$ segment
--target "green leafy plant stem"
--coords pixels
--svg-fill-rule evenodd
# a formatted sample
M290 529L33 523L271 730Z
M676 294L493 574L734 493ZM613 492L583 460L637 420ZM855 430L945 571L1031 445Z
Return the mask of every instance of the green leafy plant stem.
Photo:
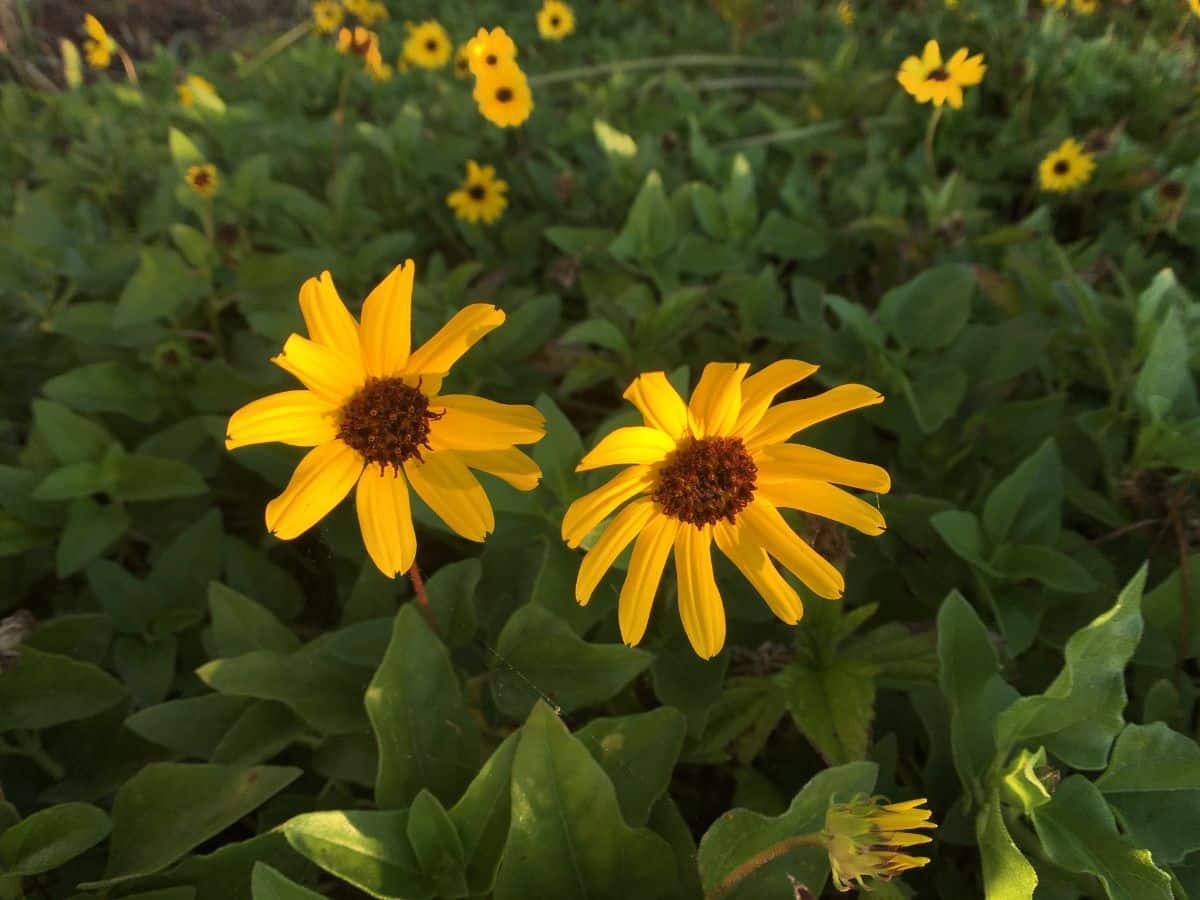
M241 78L247 77L272 58L285 50L301 38L313 31L314 26L311 20L306 19L282 34L266 46L258 55L254 57L238 70L237 75Z
M728 895L740 883L767 864L792 850L803 847L822 848L826 845L821 833L810 833L791 837L776 843L751 857L739 865L717 883L705 896L704 900L720 900Z
M937 130L944 111L944 106L939 105L934 108L931 114L924 139L924 155L932 175L936 178L937 172L934 150L934 142Z
M18 731L14 733L15 744L0 739L0 755L20 756L28 759L36 765L48 776L56 781L64 779L66 773L64 768L46 752L35 733L26 731Z
M531 86L536 87L621 72L660 68L683 67L735 67L781 69L795 68L795 60L765 58L732 54L679 54L666 56L637 58L587 66L575 67L529 78Z

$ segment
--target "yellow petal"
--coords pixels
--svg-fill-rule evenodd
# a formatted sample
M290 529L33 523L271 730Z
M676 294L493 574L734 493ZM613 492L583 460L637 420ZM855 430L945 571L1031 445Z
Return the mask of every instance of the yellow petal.
M413 353L407 364L407 372L414 374L445 374L478 341L505 321L505 312L490 304L476 303L463 308L430 339Z
M878 391L861 384L849 384L839 386L814 397L782 403L768 410L759 423L745 438L747 446L753 449L784 442L800 431L813 425L853 410L882 403L884 398Z
M696 426L698 436L728 435L732 430L741 407L741 383L750 365L746 363L709 363L705 367L691 398L688 409Z
M576 601L581 605L587 604L601 579L624 549L642 530L656 512L653 502L647 498L635 501L620 512L605 529L599 538L583 559L578 573L575 590Z
M505 404L472 395L443 395L430 398L429 411L442 416L430 423L429 444L435 450L485 450L500 449L517 444L536 443L544 434L544 416L535 408L528 405Z
M226 429L226 449L231 450L248 445L272 442L278 442L295 446L312 447L337 437L336 410L308 390L293 390L266 396L245 405L231 416Z
M357 452L339 440L333 440L317 446L303 457L283 492L267 504L265 516L267 530L282 540L290 540L305 532L327 514L347 495L362 471L363 461Z
M876 536L886 531L886 523L882 514L877 508L857 497L824 481L797 480L759 484L757 494L778 507L796 509L844 524L868 535Z
M613 465L628 465L659 462L676 448L676 442L661 430L643 426L631 426L617 429L604 437L577 465L576 471L580 472Z
M890 476L886 470L878 466L845 458L805 445L780 443L769 445L761 450L755 459L758 469L758 485L802 479L820 480L878 493L889 493L891 486Z
M376 377L386 377L404 372L409 356L411 337L411 309L415 264L412 260L406 260L404 264L396 267L368 296L363 304L360 337L364 367L367 373Z
M646 525L637 539L618 601L619 625L623 641L632 647L640 642L644 634L665 565L674 544L680 525L679 521L657 514Z
M942 65L942 58L939 45L936 40L928 40L925 46L922 57L922 61L928 71L933 71Z
M286 341L282 352L271 361L300 380L308 389L330 405L340 407L365 383L365 375L357 361L346 357L326 345L316 343L294 333Z
M714 525L714 536L718 547L734 564L764 600L775 615L789 625L798 623L803 614L803 604L801 598L780 574L764 550L746 535L745 531L722 521Z
M536 488L542 476L540 468L528 455L513 447L488 450L454 451L459 459L470 468L486 472L503 480L518 490L529 491Z
M102 43L107 39L107 33L105 28L95 16L89 13L85 15L84 22L84 28L86 33L95 41Z
M372 560L384 575L391 578L412 568L416 552L416 540L410 506L408 488L403 475L396 473L394 469L368 466L360 478L356 492L356 508L365 546Z
M655 482L652 467L642 465L628 468L597 489L575 500L565 512L562 523L562 536L570 548L576 548L587 534L623 503L636 495L650 490Z
M358 326L337 292L329 272L325 271L318 278L309 278L300 289L299 303L311 340L329 346L351 359L359 358L361 354L359 339Z
M756 426L779 392L805 379L818 370L818 366L797 360L778 360L746 379L741 386L741 408L732 433L743 436Z
M675 561L678 584L679 611L685 632L694 650L701 658L708 659L719 653L724 644L726 632L725 615L713 572L711 553L712 530L710 526L700 528L686 525L680 527L675 539Z
M794 532L773 505L759 495L740 515L738 524L749 531L748 538L753 540L794 574L811 590L819 596L829 599L838 599L844 591L844 580L842 574Z
M494 528L494 514L484 489L462 461L452 452L426 454L424 461L410 460L403 465L413 489L430 508L437 515L454 531L469 540L482 541Z
M687 408L677 392L667 379L663 371L640 374L631 384L623 396L641 412L646 426L660 430L676 440L689 432L689 417Z

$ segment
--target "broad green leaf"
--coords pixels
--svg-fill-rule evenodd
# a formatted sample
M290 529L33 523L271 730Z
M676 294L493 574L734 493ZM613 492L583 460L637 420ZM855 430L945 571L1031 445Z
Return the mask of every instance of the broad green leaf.
M1050 547L1022 544L1005 544L997 548L991 560L993 567L1006 578L1013 580L1031 579L1055 590L1067 593L1086 593L1096 590L1098 584L1085 567L1064 553Z
M1022 749L1009 764L1003 774L999 789L1001 796L1006 804L1020 808L1027 816L1034 809L1050 801L1051 795L1042 773L1050 770L1044 748L1039 748L1035 753Z
M646 264L667 254L674 245L677 238L677 226L675 214L665 194L661 177L657 171L650 171L631 207L621 232L609 247L609 252L618 259Z
M698 657L680 631L673 642L657 649L650 671L656 696L665 705L679 709L686 718L689 737L699 738L706 726L710 709L721 697L731 654L724 651L713 659L705 660Z
M676 896L682 900L695 900L703 895L697 863L697 846L689 825L680 812L677 805L669 794L663 794L651 810L647 826L666 840L674 851L677 888Z
M755 193L755 180L752 168L747 158L739 152L732 161L729 182L722 196L722 200L731 239L737 240L750 234L758 224L758 210Z
M786 695L789 709L796 725L830 766L866 758L874 712L876 667L862 662L838 656L827 668L801 661L789 666L776 676Z
M197 900L227 900L246 897L254 866L262 861L293 878L301 877L311 871L306 861L291 849L281 830L273 830L246 840L228 843L208 855L190 855L166 873L152 878L151 883L176 884L194 886Z
M636 827L645 825L651 809L660 796L665 794L683 743L685 728L684 719L679 712L667 706L645 713L617 718L596 718L578 731L576 736L608 774L614 786L625 823Z
M510 717L519 718L525 715L541 697L566 712L610 699L649 665L653 657L649 652L617 644L602 645L585 642L563 621L539 605L528 604L512 615L500 634L492 664L493 671L492 690L498 706Z
M1062 502L1064 493L1062 465L1057 446L1053 439L1049 439L991 491L985 503L982 520L985 533L994 544L1005 542L1039 544L1053 544L1057 539L1061 525Z
M515 732L504 740L479 771L458 802L448 813L462 841L466 859L468 884L473 894L487 894L492 890L508 834L511 810L511 771L520 732Z
M33 421L38 434L45 440L52 454L63 464L98 461L115 442L115 438L102 426L68 408L62 404L51 400L35 399L32 403Z
M477 626L475 595L481 578L482 568L479 560L474 558L441 566L425 584L427 597L441 633L448 644L453 647L469 644L474 637Z
M254 701L248 698L221 694L206 694L201 696L169 701L139 711L124 721L126 727L145 739L184 755L208 759L231 727Z
M970 512L958 510L946 510L930 516L930 523L934 529L956 555L980 570L990 574L996 574L986 559L988 552L978 518Z
M525 900L532 897L568 897L583 900L654 900L671 893L675 872L670 848L660 837L645 829L633 829L623 824L615 790L601 767L545 704L538 702L522 729L512 769L512 821L495 891L495 900Z
M543 472L543 482L563 504L570 502L578 492L578 479L573 470L584 452L583 443L575 427L550 397L543 395L538 397L535 406L546 419L546 436L532 448L531 454Z
M113 668L128 688L134 707L144 707L162 702L170 691L174 680L178 643L174 635L169 634L152 640L133 635L118 635L113 643Z
M108 816L100 809L85 803L63 803L37 812L0 833L0 870L8 875L31 876L49 872L88 850L108 836L111 826Z
M203 164L207 161L203 153L189 136L176 128L170 127L168 131L168 146L172 160L177 170L182 174L190 166Z
M113 829L104 881L84 886L101 886L160 871L198 845L219 833L254 810L301 775L300 769L274 766L247 767L170 763L151 763L123 784L117 793L112 810Z
M218 582L209 584L208 600L212 623L212 640L217 656L223 658L233 657L258 650L267 650L286 654L299 648L300 642L293 632L282 624L271 611L242 594Z
M1036 741L1045 745L1048 751L1077 769L1100 769L1105 766L1112 741L1125 724L1122 715L1126 703L1125 670L1142 633L1140 599L1147 573L1144 566L1121 592L1115 606L1067 639L1064 668L1041 695L1022 697L996 717L995 733L1000 755L1005 757L1021 743Z
M61 501L90 496L108 490L111 484L110 474L102 464L90 461L85 461L64 466L46 475L33 491L32 496L35 500L52 501Z
M321 895L297 884L266 863L258 862L253 867L251 879L252 900L320 900Z
M972 269L962 264L946 264L926 270L912 280L887 292L880 301L877 317L891 335L902 345L917 349L935 349L947 346L957 337L969 320L976 282Z
M1159 326L1134 386L1133 398L1143 412L1156 419L1170 416L1183 419L1196 415L1197 409L1196 383L1189 367L1190 351L1186 329L1178 308L1172 306Z
M870 762L856 762L819 771L795 796L787 811L777 817L769 817L738 808L722 815L709 829L700 841L698 859L703 885L708 892L733 870L754 856L787 839L823 830L828 806L836 800L846 800L860 793L871 793L877 778L877 765ZM829 874L828 856L824 848L798 848L766 863L725 896L729 900L752 900L769 895L787 882L785 873L793 876L816 896L820 896Z
M206 483L198 471L190 465L178 461L137 454L124 454L116 460L116 479L112 489L113 495L118 499L130 502L156 501L196 496L208 490Z
M478 727L467 711L459 681L446 648L430 630L414 604L409 603L395 616L391 639L385 655L366 692L364 703L379 746L379 768L375 793L378 806L396 808L408 806L423 788L448 801L457 798L475 771L479 754Z
M188 267L174 250L158 247L148 246L142 248L139 268L126 285L118 300L112 322L114 328L121 329L143 324L158 319L174 316L205 296L209 289L198 273Z
M74 574L107 550L123 536L131 524L131 519L122 505L116 503L104 505L87 498L78 498L68 506L66 526L60 538L56 554L56 573L61 579Z
M282 703L268 700L260 700L252 703L229 728L212 752L210 762L231 765L255 765L270 759L286 747L306 734L307 729L298 716Z
M1055 863L1069 870L1093 875L1098 878L1110 900L1172 900L1170 877L1155 865L1148 850L1138 848L1125 836L1118 832L1111 813L1097 787L1082 775L1071 775L1060 784L1050 803L1036 809L1031 817L1045 852Z
M74 368L47 381L42 388L47 396L81 412L121 413L141 422L149 423L156 419L161 412L153 382L141 377L137 370L116 361L105 361Z
M421 790L416 796L409 811L406 833L422 872L430 878L439 897L468 897L469 891L466 875L466 861L464 847L452 821L437 798L427 790Z
M118 681L96 666L61 655L42 652L30 646L23 646L14 667L0 676L0 733L17 729L40 729L92 716L115 705L125 697L125 690Z
M1037 875L1030 863L1014 842L1005 823L1002 805L994 799L979 810L975 821L976 835L982 860L984 890L987 900L1032 900L1038 881Z

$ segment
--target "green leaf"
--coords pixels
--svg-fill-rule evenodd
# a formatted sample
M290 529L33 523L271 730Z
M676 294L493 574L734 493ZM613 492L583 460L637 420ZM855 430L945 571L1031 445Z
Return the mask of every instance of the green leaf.
M169 226L169 232L173 242L188 263L194 267L201 268L209 263L212 247L207 237L199 230L189 225L176 223Z
M90 496L110 489L111 483L106 467L99 463L88 461L66 465L48 474L34 489L32 496L35 500L52 501L61 501Z
M1021 809L1027 816L1034 809L1049 802L1051 795L1043 778L1043 773L1050 770L1044 748L1039 747L1037 751L1032 753L1023 749L1014 758L1003 773L999 788L1000 793L1005 803Z
M725 210L721 197L711 186L703 183L696 182L689 185L689 193L692 203L692 208L697 220L705 232L714 239L723 240L729 236Z
M1142 634L1140 601L1147 570L1144 566L1121 592L1114 607L1071 636L1064 649L1065 663L1060 673L1041 695L1022 697L996 717L995 734L1001 757L1006 757L1020 743L1036 741L1045 745L1048 751L1076 769L1100 769L1105 766L1112 741L1125 724L1122 715L1126 701L1124 671Z
M493 671L492 690L497 704L509 717L522 718L541 697L567 712L610 699L650 664L653 655L644 651L618 644L601 645L585 642L563 621L539 605L528 604L512 615L501 632L492 664Z
M974 273L970 267L959 264L947 264L928 269L905 284L890 290L881 299L877 314L882 325L900 343L909 348L930 350L948 346L961 332L969 320L976 284Z
M855 660L838 657L827 667L818 667L806 662L794 664L781 671L777 677L786 695L789 709L796 725L830 766L866 758L874 709L876 667Z
M664 707L645 713L617 718L596 718L589 723L575 735L608 774L613 784L624 820L628 825L645 826L651 809L659 798L665 794L683 743L685 728L683 716L675 709Z
M531 897L568 897L583 900L627 900L631 895L643 900L653 900L671 893L675 870L669 844L648 830L628 828L622 821L615 790L599 764L544 703L537 704L522 729L512 769L512 822L495 892L495 900L524 900Z
M994 568L1003 576L1012 580L1031 579L1052 589L1066 593L1088 593L1097 589L1098 584L1086 568L1062 552L1046 546L1006 544L998 547L991 561Z
M469 644L474 637L477 625L475 597L482 573L482 566L478 559L472 558L442 566L429 578L425 585L427 597L441 633L450 646L455 647Z
M103 427L87 418L76 413L60 403L41 399L34 399L32 403L33 422L38 434L44 440L59 463L68 464L99 460L115 442L115 438Z
M1134 386L1133 399L1142 411L1154 419L1171 417L1181 419L1194 417L1198 411L1196 385L1189 366L1190 350L1188 342L1188 332L1177 307L1172 306L1159 326Z
M465 874L466 861L464 848L452 821L436 797L427 790L421 790L416 796L409 811L406 833L422 872L430 878L439 897L460 898L468 896L469 890Z
M169 692L174 679L178 642L174 636L169 634L152 640L133 635L120 635L113 641L113 668L127 686L134 706L142 707L161 702Z
M1195 741L1160 722L1147 725L1128 724L1116 739L1108 767L1095 784L1115 811L1125 831L1138 846L1148 848L1159 863L1178 863L1189 853L1200 848L1200 748Z
M973 513L959 510L946 510L930 516L930 524L955 554L973 566L988 574L997 574L986 560L988 553L979 520Z
M784 840L821 831L829 805L836 800L845 800L859 793L871 793L876 782L877 766L870 762L856 762L824 770L809 780L793 799L787 811L775 818L736 808L724 814L711 826L699 842L698 862L704 887L707 892L742 863ZM799 848L779 856L757 869L724 897L728 900L752 900L778 893L779 884L787 884L785 873L807 886L814 896L820 896L829 874L828 853L822 848Z
M60 655L42 652L29 646L23 646L14 667L0 676L0 732L18 729L40 729L92 716L115 705L125 697L125 691L118 681L96 666Z
M168 131L168 146L172 160L176 168L181 174L194 165L199 165L206 162L206 157L188 135L172 126Z
M493 888L497 870L507 841L511 812L511 771L520 731L506 738L479 771L458 802L448 813L462 841L467 864L467 879L472 894L488 894Z
M826 232L810 223L800 221L782 214L776 210L770 210L765 217L754 241L754 246L763 253L787 260L803 261L818 259L826 254L831 246Z
M285 705L275 701L261 700L252 703L229 728L212 752L210 762L231 765L253 765L269 760L293 742L305 735L307 730L303 722Z
M1054 544L1059 536L1064 491L1062 464L1056 443L1050 438L993 489L986 500L983 512L983 526L988 538L995 544L1006 542L1038 544Z
M1154 865L1149 851L1135 847L1127 837L1118 833L1110 811L1097 787L1082 775L1071 775L1060 784L1050 803L1035 809L1031 817L1045 852L1051 860L1069 870L1094 875L1100 880L1110 900L1172 900L1170 876Z
M627 261L636 261L646 264L666 255L677 241L677 226L675 214L665 195L661 177L657 171L650 171L631 207L621 232L608 248L611 254L619 259Z
M758 223L758 210L755 193L755 180L753 171L747 158L739 152L732 161L729 182L722 196L722 200L731 239L737 240L750 234Z
M583 454L584 450L582 441L574 426L550 397L541 394L534 405L546 420L546 436L532 448L532 456L543 472L543 484L549 487L564 505L574 499L578 489L578 479L573 470Z
M406 836L409 811L333 811L309 813L293 817L281 827L290 845L298 852L326 871L376 898L402 898L406 900L427 900L435 896L435 888L431 880L420 871L420 864Z
M181 754L208 760L224 736L239 718L255 701L248 698L218 694L206 694L201 696L169 701L139 711L125 720L125 727L147 740Z
M996 799L981 808L976 819L976 836L982 859L984 891L987 900L1032 900L1039 880L1032 866L1014 842L1008 831L1003 815L1003 807Z
M179 461L138 454L123 454L115 461L116 480L111 492L118 499L130 502L155 501L195 496L207 492L208 488L201 474L192 466Z
M44 394L82 412L110 412L121 413L141 422L150 423L161 413L151 382L139 377L135 369L116 361L105 361L72 369L47 381L43 386Z
M103 505L87 498L80 498L73 501L68 508L66 526L60 538L56 554L56 573L61 579L74 574L103 553L119 540L129 528L131 520L123 506L119 504Z
M151 763L124 783L117 793L112 810L113 828L109 858L103 881L82 886L97 887L160 871L198 845L224 830L257 808L300 775L301 769L274 766L244 767L172 763Z
M108 836L111 826L108 816L100 809L85 803L64 803L39 811L4 831L0 837L0 869L5 875L32 876L52 870L85 852Z
M253 867L251 879L252 900L321 900L321 895L297 884L266 863L258 862Z
M414 604L406 604L395 617L391 638L385 655L366 692L364 703L379 745L379 766L375 795L379 806L397 808L409 805L423 788L448 801L457 798L475 771L479 754L478 727L467 711L457 676L446 648L431 632Z
M217 657L232 657L258 650L267 650L286 654L299 648L300 642L293 632L281 623L271 611L240 593L218 582L209 584L208 600L212 623L212 638Z
M119 298L113 316L112 326L116 329L123 329L155 320L174 316L205 296L208 290L205 280L186 265L175 251L158 247L143 247L139 268L126 285Z

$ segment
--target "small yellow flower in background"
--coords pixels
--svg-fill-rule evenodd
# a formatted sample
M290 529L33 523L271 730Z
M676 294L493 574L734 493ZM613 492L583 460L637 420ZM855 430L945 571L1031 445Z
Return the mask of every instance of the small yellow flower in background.
M208 163L201 165L192 165L185 174L185 180L191 190L203 197L210 197L215 194L219 186L219 180L217 170L214 164Z
M1085 15L1091 15L1096 12L1098 5L1098 0L1073 0L1073 9L1078 13Z
M389 19L389 12L385 4L381 2L365 2L357 5L357 9L354 13L363 26L371 28L380 22Z
M1049 8L1060 9L1065 8L1067 0L1042 0L1044 6Z
M472 469L488 473L523 491L533 490L542 475L537 465L515 446L538 442L544 434L544 417L532 406L503 404L468 394L441 394L442 379L474 344L504 322L505 313L490 304L476 303L463 308L425 344L411 353L411 305L415 266L411 259L394 269L364 300L360 324L343 304L328 271L302 286L299 301L310 337L291 334L274 362L306 387L257 399L232 414L227 427L226 449L271 442L314 448L300 461L286 489L266 506L266 529L286 541L303 534L336 507L356 485L355 504L366 550L381 572L390 577L411 569L416 551L409 486L454 533L478 542L494 529L494 509Z
M481 221L485 224L490 224L500 217L507 205L506 193L508 189L507 181L496 178L495 168L490 165L480 166L472 159L467 164L467 176L461 187L450 193L447 198L447 205L455 210L457 217L470 223L476 223Z
M1200 16L1200 0L1189 0L1190 7L1194 13L1198 16Z
M485 74L477 79L474 95L482 115L498 127L511 127L521 125L529 116L533 108L532 94L525 75L515 63L509 63Z
M1044 191L1063 193L1072 191L1089 181L1096 165L1094 157L1072 138L1068 138L1060 146L1045 157L1039 165L1039 180Z
M457 50L454 56L453 64L454 72L457 77L465 79L471 75L469 52L469 42L461 45Z
M381 83L389 81L394 76L394 71L393 67L382 60L382 56L376 55L369 55L365 61L365 71L375 81Z
M748 363L709 363L686 405L661 371L637 377L623 396L641 411L645 425L620 428L605 436L578 464L577 472L616 465L629 466L604 485L572 503L562 521L562 536L570 548L578 547L607 517L616 513L582 560L576 583L576 601L585 606L604 575L627 546L636 539L617 607L622 641L634 646L642 639L667 558L673 551L678 582L678 605L683 627L696 654L707 660L721 651L725 641L725 614L713 573L712 543L733 562L779 619L794 625L803 615L802 599L778 571L772 559L780 562L818 596L833 599L844 593L844 576L794 531L779 512L780 506L828 518L874 536L883 533L886 523L877 508L834 484L882 493L891 489L888 472L877 466L845 459L812 447L786 443L797 432L838 415L882 402L882 394L861 384L846 384L812 397L770 406L777 394L811 375L819 367L796 360L779 360L747 378Z
M444 27L436 21L430 20L414 25L410 23L406 26L409 32L403 46L403 57L417 67L428 69L437 69L443 67L450 60L452 49L451 41Z
M932 842L931 836L914 832L919 829L936 829L929 810L918 808L928 801L921 799L886 805L884 798L859 795L848 803L829 805L822 834L828 851L834 885L840 891L847 891L854 887L869 891L868 879L887 880L905 871L928 864L929 858L913 856L903 852L905 848Z
M501 67L510 64L515 65L517 50L515 43L502 27L498 26L490 31L480 27L475 37L470 40L467 45L468 60L471 73L479 78L497 70Z
M179 102L186 107L191 107L195 105L195 98L197 93L206 93L214 97L218 96L215 86L206 79L199 75L189 74L183 83L176 86Z
M957 9L959 4L959 0L944 0L945 7L952 10Z
M98 69L106 69L111 64L112 56L116 49L116 43L108 34L101 22L91 13L85 15L83 28L88 36L83 42L84 54L87 62L90 67Z
M545 0L536 17L539 34L544 39L559 41L573 33L575 29L575 21L574 14L570 6L560 0Z
M855 21L855 11L849 0L840 0L837 7L837 11L839 18L843 25L852 26Z
M319 0L313 4L311 10L314 26L320 33L331 34L340 27L344 19L344 8L334 0Z
M337 47L339 53L357 55L363 59L364 69L377 80L387 80L379 77L385 70L379 46L377 33L357 25L352 31L344 27L339 31Z
M981 53L969 58L967 48L961 48L947 61L943 62L938 41L931 40L926 43L922 57L912 56L906 58L897 74L898 82L920 103L933 102L937 107L948 101L952 108L958 109L963 106L963 87L980 84L986 70Z

